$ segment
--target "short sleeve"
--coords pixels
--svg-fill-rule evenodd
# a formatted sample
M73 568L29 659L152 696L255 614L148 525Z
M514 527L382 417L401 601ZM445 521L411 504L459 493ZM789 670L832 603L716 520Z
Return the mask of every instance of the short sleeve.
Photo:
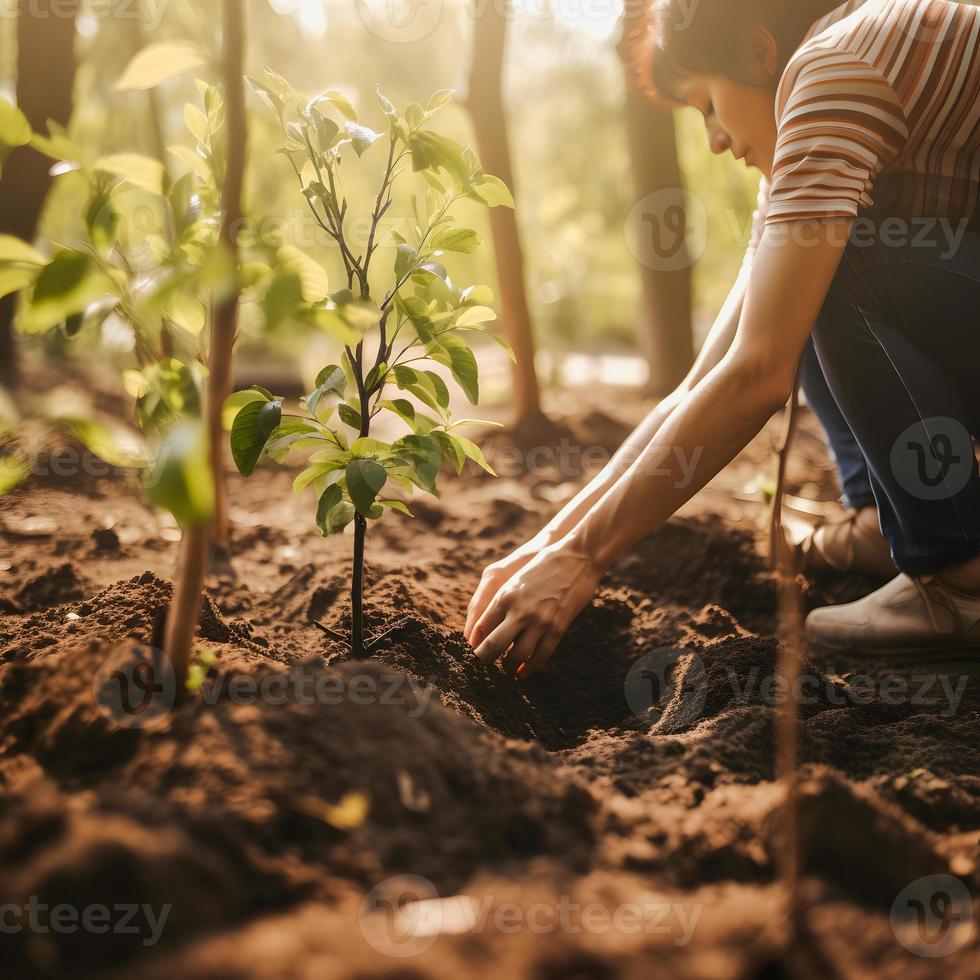
M905 113L893 88L877 69L851 54L833 49L803 47L788 66L777 95L777 137L766 223L832 217L854 217L873 204L871 193L878 175L891 163L908 140L909 131Z

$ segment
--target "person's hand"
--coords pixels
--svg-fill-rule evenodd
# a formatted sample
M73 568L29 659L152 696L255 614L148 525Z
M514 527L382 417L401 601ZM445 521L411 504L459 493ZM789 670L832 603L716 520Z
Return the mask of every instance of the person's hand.
M468 625L467 638L480 660L489 665L504 654L503 666L510 674L524 678L540 671L550 660L561 639L577 615L592 599L602 574L591 557L568 538L560 543L544 548L499 588L472 625Z
M525 567L548 545L539 536L532 539L505 557L487 566L483 571L480 582L469 603L464 633L467 642L472 642L473 628L481 617L489 604L506 583Z

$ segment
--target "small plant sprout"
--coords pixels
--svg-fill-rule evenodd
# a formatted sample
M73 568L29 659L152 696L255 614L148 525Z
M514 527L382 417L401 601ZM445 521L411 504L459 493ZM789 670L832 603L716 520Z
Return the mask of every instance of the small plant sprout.
M411 494L416 488L438 496L437 482L444 461L460 475L468 459L493 474L478 445L458 433L469 420L453 421L447 384L436 368L445 368L473 405L479 398L478 362L464 338L469 331L485 332L495 317L492 294L486 286L458 287L441 261L447 253L474 253L482 244L477 232L455 224L454 207L466 198L491 206L514 206L509 191L500 180L484 173L474 151L426 127L430 118L452 98L448 90L435 94L426 108L414 103L402 115L379 93L379 101L387 122L386 136L361 125L352 104L339 92L328 92L312 100L296 92L284 79L267 70L261 81L249 80L252 88L281 120L284 141L279 151L289 159L314 220L338 247L346 279L344 288L330 293L325 271L306 254L289 248L294 270L279 280L278 291L343 343L343 354L317 374L314 390L301 400L299 413L284 413L281 400L259 387L233 394L226 407L233 420L230 445L240 473L250 476L263 453L282 464L292 451L308 453L308 465L293 482L297 494L312 486L317 497L316 522L324 536L354 525L350 649L355 658L369 654L381 637L365 641L363 606L363 563L367 523L390 509L411 516L407 504L391 495L391 488ZM365 225L369 231L363 251L353 246L347 229L349 204L341 182L342 165L354 164L371 151L386 154L377 194ZM412 198L413 217L405 231L382 243L381 225L392 204L393 187L413 172L429 186ZM384 413L408 431L390 443L372 437L372 425ZM383 243L395 259L379 276L377 253ZM510 354L507 342L489 333Z

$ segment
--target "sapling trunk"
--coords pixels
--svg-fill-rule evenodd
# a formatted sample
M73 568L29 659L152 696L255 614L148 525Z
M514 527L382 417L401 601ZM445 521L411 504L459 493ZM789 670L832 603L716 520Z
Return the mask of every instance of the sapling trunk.
M179 691L187 677L194 638L200 618L201 603L207 570L210 534L208 525L198 525L185 529L182 537L174 595L167 617L164 645L165 651L173 666Z
M244 83L245 15L243 0L223 0L224 20L224 85L228 130L227 171L222 193L223 222L221 238L236 267L239 251L237 237L241 220L247 137ZM232 295L224 297L217 303L209 364L209 397L211 401L208 419L211 460L215 483L215 510L212 541L220 551L227 553L230 545L226 476L224 466L224 438L221 415L222 407L232 388L232 368L234 345L237 333L239 297L237 287Z
M367 520L359 514L354 517L354 545L351 593L351 643L352 655L356 658L363 658L366 653L364 640L363 593L364 556L367 525Z
M166 650L174 668L178 684L182 685L189 669L194 635L198 622L213 530L219 530L218 519L226 521L227 507L224 495L222 408L231 386L231 365L237 326L239 296L237 286L220 296L215 305L212 329L208 382L204 408L212 476L215 492L215 514L211 524L185 528L178 571L178 582L168 620ZM244 56L244 0L224 0L224 80L228 133L227 171L222 191L223 215L221 233L222 246L228 251L232 268L238 268L237 233L241 218L241 204L247 141L243 84Z

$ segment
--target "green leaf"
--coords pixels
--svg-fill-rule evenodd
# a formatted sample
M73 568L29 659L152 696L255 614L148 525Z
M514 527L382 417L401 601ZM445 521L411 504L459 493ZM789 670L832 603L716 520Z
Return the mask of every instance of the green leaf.
M211 176L206 160L197 152L187 147L179 145L167 146L167 151L176 157L190 169L197 177L206 182L210 180Z
M438 497L437 481L442 463L443 455L439 440L433 435L410 435L397 440L391 448L396 456L410 458L411 464L401 468L396 468L393 472L397 475L403 475L425 491Z
M93 169L105 172L127 180L135 186L156 194L162 193L163 180L165 172L163 164L158 160L136 153L121 153L103 157L95 163Z
M504 182L497 177L490 175L484 175L481 182L473 186L473 191L478 198L491 207L504 206L513 209L515 205L512 194Z
M474 355L467 345L460 338L450 335L444 335L440 338L450 357L452 374L472 404L476 405L479 400L478 366Z
M35 133L31 143L32 147L45 156L60 162L64 161L77 162L82 158L83 154L80 147L68 137L65 129L51 120L48 120L48 128L49 132L47 136Z
M288 320L295 314L303 302L302 284L299 276L292 272L286 272L277 276L270 285L261 301L261 306L266 322L266 328L271 330Z
M322 533L325 536L333 532L333 528L330 518L331 513L342 501L342 490L337 484L331 484L324 490L319 499L316 518L316 522Z
M85 253L64 250L57 253L49 264L43 269L38 278L33 296L33 302L37 304L54 299L58 299L68 294L84 281L92 266L91 259Z
M373 460L365 459L354 459L349 464L346 471L347 491L357 512L367 517L376 498L387 482L387 473L383 466Z
M336 90L332 90L323 93L319 98L329 102L348 120L356 123L358 117L357 112L350 100L342 93Z
M267 457L279 463L284 463L292 451L321 449L325 445L329 444L327 436L315 425L297 417L284 417L268 438L265 449Z
M188 365L175 358L165 358L149 365L140 372L135 371L127 372L124 381L127 390L136 400L135 410L140 427L145 431L164 432L181 418L199 416L202 402L201 379L200 370L196 364ZM98 317L103 315L104 304L96 304L94 311L92 306L86 312L86 321L91 320L97 322Z
M10 267L0 267L0 298L20 291L30 286L34 282L39 270L35 267L12 266Z
M163 42L145 46L130 62L117 82L115 87L117 91L144 90L153 88L165 81L185 71L205 64L207 60L205 53L195 45L184 42Z
M326 515L326 519L321 527L325 535L329 535L339 533L355 519L355 508L348 501L343 501L331 509Z
M316 303L325 299L329 292L329 282L327 272L310 256L295 246L285 245L278 250L278 260L283 269L298 276L303 300L308 303Z
M376 91L377 98L382 109L386 116L392 117L398 115L393 104L388 98L383 95L379 84Z
M374 438L365 436L357 438L350 448L350 452L353 456L364 457L386 457L390 454L391 446Z
M113 284L94 268L90 257L84 253L67 250L63 250L56 253L52 260L42 270L37 278L29 306L23 310L19 322L21 332L30 335L43 333L65 321L68 317L83 312L89 304L103 297Z
M202 525L211 520L214 510L214 480L210 465L206 430L201 420L179 423L168 434L160 448L156 461L146 477L145 488L148 496L153 503L171 512L183 528Z
M518 363L517 356L506 339L499 335L486 330L484 335L490 338L502 348L514 364Z
M462 303L466 305L492 306L494 302L494 294L488 285L477 284L469 287L462 292L461 297Z
M41 266L46 264L48 260L38 251L34 247L18 238L10 235L0 235L0 262L10 262Z
M447 432L438 431L433 433L438 440L444 455L453 462L457 475L461 475L467 457L457 439Z
M393 370L396 384L399 389L407 391L414 395L429 407L438 412L445 406L440 403L441 392L437 391L432 379L431 373L424 373L403 365L397 365ZM442 389L446 389L444 383L439 379ZM448 404L448 392L446 392L446 404Z
M403 501L391 499L384 500L379 500L377 503L384 507L391 509L410 517L414 517L408 506Z
M345 403L338 405L338 413L342 422L354 429L360 430L362 422L360 413L349 405Z
M207 313L204 305L197 296L181 292L173 295L166 306L166 315L173 323L195 336L201 333L205 326Z
M466 184L469 179L468 169L463 159L463 147L456 141L430 131L419 131L412 134L409 140L409 148L411 152L413 170L417 172L427 169L444 170L459 184Z
M232 393L225 401L222 410L222 423L225 430L230 430L235 418L244 406L256 401L264 403L270 400L265 394L253 388Z
M383 400L378 403L378 407L392 412L405 421L414 428L417 413L414 405L406 399L396 399L392 400Z
M345 126L346 132L351 139L352 145L359 158L380 138L380 134L368 128L352 122L347 122Z
M95 456L112 466L129 469L140 469L148 464L150 457L149 452L141 435L132 429L117 423L89 418L61 417L58 421Z
M443 228L433 236L432 245L433 249L469 254L473 253L482 245L482 240L476 232L469 229L457 228Z
M281 420L281 401L253 401L242 407L236 416L232 425L230 440L233 458L240 473L245 476L250 476L254 471L264 448L270 436Z
M184 105L183 115L184 123L191 134L199 143L207 144L210 138L208 120L204 113L194 103L188 103Z
M4 144L10 148L20 147L30 143L33 136L32 127L22 111L5 98L0 97L0 144Z
M495 321L497 318L497 314L493 309L483 306L472 306L464 308L457 318L454 325L456 329L460 329Z
M442 378L436 373L432 371L426 371L425 374L428 378L436 395L437 403L440 408L448 408L450 399L448 388Z
M331 364L322 369L317 376L315 390L307 398L307 405L311 414L315 415L319 403L327 394L334 394L343 399L346 388L347 382L343 369L336 365Z
M293 480L293 490L295 495L299 496L306 488L317 480L336 470L339 467L326 463L317 463L306 468Z
M475 443L465 437L453 435L453 437L460 445L467 458L475 462L483 469L492 476L496 476L496 473L486 460L482 451Z
M396 248L395 269L395 277L399 282L406 277L413 268L418 260L418 253L415 248L407 243L399 243Z
M357 297L349 290L343 290L330 297L325 307L319 308L312 314L313 320L317 325L335 334L340 341L346 345L359 342L362 338L365 331L376 325L381 317L381 312L371 300Z
M428 103L426 109L426 114L432 114L453 100L454 96L453 90L449 89L442 89L433 94Z
M419 103L412 103L405 109L405 121L410 128L414 130L420 126L424 120L424 111Z

